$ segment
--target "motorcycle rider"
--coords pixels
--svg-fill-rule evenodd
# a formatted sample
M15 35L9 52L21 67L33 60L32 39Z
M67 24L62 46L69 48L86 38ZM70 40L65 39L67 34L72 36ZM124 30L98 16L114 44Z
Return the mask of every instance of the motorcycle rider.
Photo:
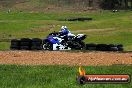
M75 37L75 35L70 32L66 26L62 26L61 29L60 33L59 31L60 35L60 36L64 36L71 37Z

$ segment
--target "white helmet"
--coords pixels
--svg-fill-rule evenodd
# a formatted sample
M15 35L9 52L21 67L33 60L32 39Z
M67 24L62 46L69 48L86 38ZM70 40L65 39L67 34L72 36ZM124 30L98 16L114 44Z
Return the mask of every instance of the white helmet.
M70 32L67 28L66 26L62 26L61 29L61 31L60 32L64 34L68 34Z
M65 26L62 26L61 29L64 29Z
M67 26L62 26L61 29L67 29Z

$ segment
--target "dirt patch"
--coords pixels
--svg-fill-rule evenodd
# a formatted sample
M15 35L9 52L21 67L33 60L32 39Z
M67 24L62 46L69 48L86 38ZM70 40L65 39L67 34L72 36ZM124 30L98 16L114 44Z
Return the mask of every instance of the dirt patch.
M94 66L99 65L105 65L122 64L132 64L132 53L122 53L106 52L84 52L86 53L80 52L68 52L50 51L19 51L0 51L0 64L12 64L29 65L81 65L79 64L88 66L90 65Z

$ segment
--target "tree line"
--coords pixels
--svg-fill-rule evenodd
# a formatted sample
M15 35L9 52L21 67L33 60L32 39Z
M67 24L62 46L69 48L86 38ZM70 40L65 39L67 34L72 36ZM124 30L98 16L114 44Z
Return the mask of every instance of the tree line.
M106 9L132 9L132 0L102 0L102 3L100 4L101 8Z
M132 9L132 0L46 0L48 3L53 3L54 1L54 5L56 2L56 5L61 6L72 6L77 8L82 7L92 7L102 9ZM45 2L45 1L45 0L42 0L41 1Z
M132 9L132 0L37 0L37 2L38 2L45 5L45 3L48 4L52 4L56 6L57 6L66 7L64 6L70 7L74 7L76 8L85 7L83 8L87 7L91 7L99 9ZM13 7L15 4L20 3L30 2L31 1L32 3L32 0L0 0L0 5L4 7Z

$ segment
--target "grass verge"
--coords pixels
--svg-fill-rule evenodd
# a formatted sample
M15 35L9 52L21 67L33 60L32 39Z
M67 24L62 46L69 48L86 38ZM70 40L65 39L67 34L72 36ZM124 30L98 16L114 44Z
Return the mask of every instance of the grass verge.
M78 73L78 66L64 66L60 65L46 66L42 65L38 66L30 66L12 65L0 65L0 88L130 88L132 87L132 83L124 84L94 84L78 85L76 82L76 77ZM114 65L112 66L87 66L83 67L86 69L87 74L128 74L132 75L132 69L131 71L132 65L128 66L124 65Z

